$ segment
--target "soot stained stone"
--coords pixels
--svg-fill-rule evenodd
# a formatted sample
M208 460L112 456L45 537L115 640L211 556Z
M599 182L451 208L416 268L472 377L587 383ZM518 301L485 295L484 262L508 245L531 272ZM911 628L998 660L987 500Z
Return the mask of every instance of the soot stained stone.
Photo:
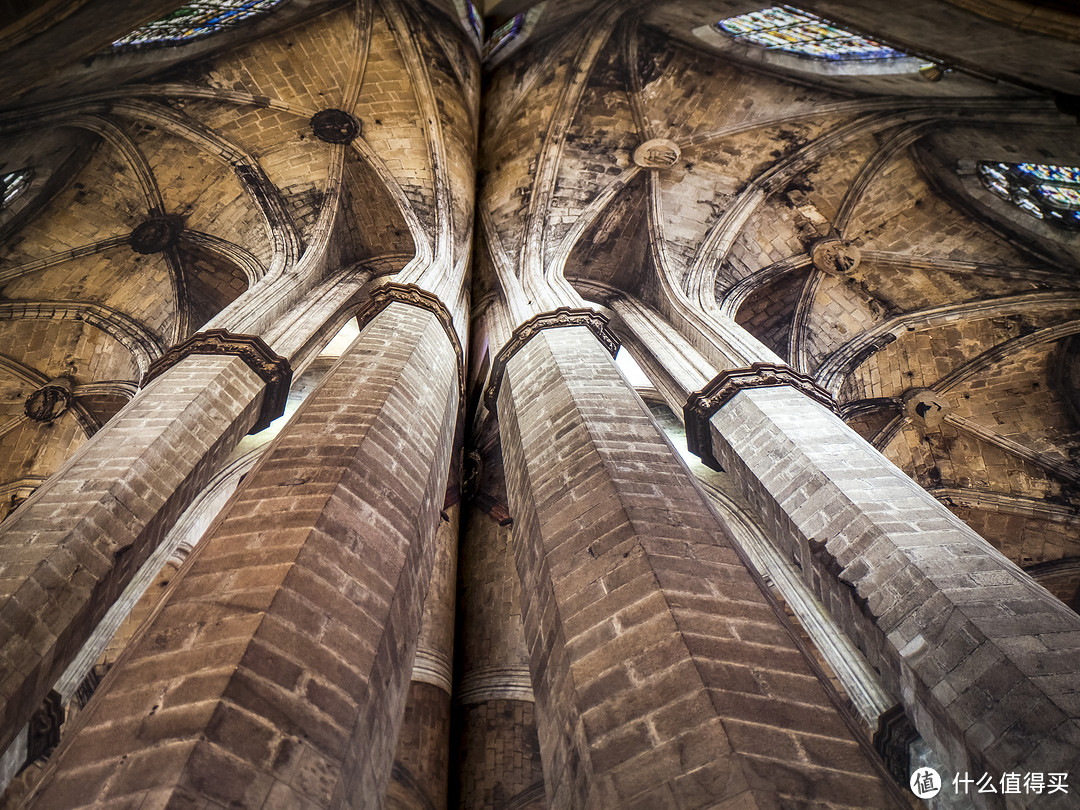
M346 111L335 108L328 108L313 115L311 119L311 127L315 136L325 142L337 144L347 144L351 142L360 134L361 128L360 121Z
M145 255L163 252L177 242L183 229L183 224L179 217L173 216L157 216L149 218L137 226L132 232L129 238L131 247L135 252Z

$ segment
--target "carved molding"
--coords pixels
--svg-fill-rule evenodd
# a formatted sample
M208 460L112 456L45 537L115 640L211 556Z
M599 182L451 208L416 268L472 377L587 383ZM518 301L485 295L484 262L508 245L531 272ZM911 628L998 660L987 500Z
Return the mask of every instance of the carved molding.
M480 490L473 498L471 505L487 515L501 527L512 527L514 521L509 512L509 507L504 498L497 497Z
M450 660L444 652L421 647L416 650L411 678L412 682L421 682L436 686L444 691L448 697L452 695L452 673Z
M269 346L258 336L231 333L223 329L211 329L193 335L186 340L173 346L151 364L141 381L140 387L144 388L152 381L185 358L191 355L230 355L240 357L267 385L259 417L249 432L253 434L262 430L283 413L291 384L292 370L288 360L275 354Z
M609 318L591 309L574 309L567 307L560 307L553 311L539 314L521 324L514 331L510 339L497 353L493 362L489 382L484 394L485 404L489 411L495 413L498 393L507 362L537 334L544 329L583 326L589 329L614 358L621 346L618 339L607 327Z
M475 704L490 700L518 700L534 702L534 695L528 666L501 666L466 672L462 677L456 696L459 705Z
M454 349L457 359L459 398L459 417L463 412L465 405L465 377L464 354L459 338L453 323L453 316L437 296L416 285L391 282L377 288L372 292L370 300L359 311L356 315L360 331L381 312L391 304L396 302L424 309L436 315Z
M796 389L835 412L836 406L833 398L810 377L797 372L786 366L769 363L754 363L748 368L730 370L720 373L702 389L691 394L684 406L684 417L688 449L699 457L708 466L719 469L719 465L712 451L709 421L724 405L742 391L757 388L788 386Z
M85 708L89 701L108 672L111 667L111 664L99 664L92 667L87 673L84 679L80 683L74 695L74 700L79 709Z

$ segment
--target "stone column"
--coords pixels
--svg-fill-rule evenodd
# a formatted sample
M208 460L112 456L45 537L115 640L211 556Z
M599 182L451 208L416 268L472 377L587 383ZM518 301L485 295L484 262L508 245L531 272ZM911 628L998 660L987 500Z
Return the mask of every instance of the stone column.
M457 555L460 503L446 508L435 538L436 548L435 562L424 604L423 618L389 787L385 804L388 810L423 810L447 807L449 778L452 675L456 593Z
M546 807L527 650L521 617L519 581L514 561L513 536L508 521L499 521L475 506L469 510L469 519L462 544L462 666L458 683L459 740L458 807L462 810L492 810L509 805L522 810Z
M562 310L523 323L492 365L497 373L487 399L497 407L514 529L516 565L522 581L523 611L550 803L553 808L766 807L812 803L874 807L902 807L895 787L836 702L761 581L751 573L684 466L609 356L615 344L602 345L593 333L605 334L595 314Z
M715 367L670 324L658 313L637 300L626 297L618 297L610 302L611 309L617 314L623 328L619 332L623 345L630 351L673 412L680 416L689 393L702 387L715 373Z
M30 806L39 808L191 805L261 807L368 807L385 794L416 645L460 401L460 348L448 316L439 304L421 290L379 290L363 331L260 459L181 570L161 608L123 654L86 710L84 725L61 746Z
M766 358L748 368L726 370L706 384L700 374L701 360L680 364L679 359L697 352L641 302L619 301L612 303L668 397L697 377L701 391L686 390L685 419L688 445L708 465L721 465L737 482L784 556L796 563L809 587L881 676L887 691L899 696L916 729L958 773L1069 772L1080 738L1080 617L1049 594L835 416L830 397L809 378ZM1067 806L1075 797L1044 793L1024 797L1031 807ZM984 793L973 796L982 806L1005 807L1002 797Z
M4 750L76 655L116 597L241 438L281 413L291 374L288 363L278 357L258 338L214 330L196 335L169 351L149 368L142 390L122 411L73 455L0 529L0 667L0 751Z
M827 396L800 375L764 363L721 375L687 403L688 435L699 436L696 452L713 457L736 479L788 556L795 560L823 603L882 676L888 690L901 696L916 729L959 771L981 774L1075 772L1080 728L1080 616L1056 599L855 433L823 404ZM1074 807L1076 795L1026 794L1025 808ZM1005 797L983 793L973 798L984 807L1006 807Z

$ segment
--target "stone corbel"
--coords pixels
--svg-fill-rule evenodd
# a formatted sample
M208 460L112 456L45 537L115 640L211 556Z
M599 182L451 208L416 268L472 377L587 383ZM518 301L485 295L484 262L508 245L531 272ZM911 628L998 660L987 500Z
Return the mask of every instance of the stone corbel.
M286 359L275 354L269 346L258 336L231 333L223 329L211 329L193 335L186 340L173 346L151 364L141 380L140 387L144 388L153 380L190 355L231 355L240 357L267 385L259 417L249 432L253 434L264 429L284 412L292 376L291 366Z
M380 286L373 291L369 300L358 312L356 316L361 332L367 324L392 303L396 302L424 309L436 315L453 347L457 358L459 394L459 414L463 411L465 404L465 372L463 348L453 323L453 316L439 298L432 293L416 285L391 282Z
M713 453L709 425L710 419L729 401L742 391L747 389L786 386L792 387L836 412L836 405L831 395L811 378L786 366L769 363L754 363L748 368L723 371L699 391L692 393L684 406L684 418L688 449L701 458L702 462L713 469L721 469Z
M608 318L592 309L574 309L567 307L560 307L553 311L539 314L521 324L514 331L509 341L499 350L494 359L488 385L484 393L484 402L489 411L495 412L498 393L506 365L515 354L522 348L537 334L544 329L583 326L589 329L614 358L620 347L620 342L608 328Z

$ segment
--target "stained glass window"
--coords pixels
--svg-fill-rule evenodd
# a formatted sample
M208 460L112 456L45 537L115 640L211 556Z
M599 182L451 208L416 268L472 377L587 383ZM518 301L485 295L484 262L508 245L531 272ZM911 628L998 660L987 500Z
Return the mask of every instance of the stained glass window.
M477 8L471 0L466 0L469 22L479 40L482 41L483 37L483 23Z
M217 33L234 26L247 19L267 13L284 0L193 0L159 19L145 25L113 43L113 47L131 47L178 44Z
M881 59L903 57L907 54L865 37L843 29L811 13L786 5L780 5L725 19L716 24L719 29L735 39L759 45L769 49L781 50L818 59L837 61Z
M485 42L482 52L482 58L487 59L497 53L518 35L524 25L525 13L517 15L507 22L495 29L489 39Z
M0 177L0 208L5 208L28 188L33 176L32 169L23 169L18 171L7 173Z
M1042 164L1020 163L1015 166L1019 171L1037 179L1058 183L1080 185L1080 169L1070 167Z
M1080 168L1046 164L982 162L977 165L978 173L985 187L995 194L1010 201L1035 218L1066 228L1080 230Z

